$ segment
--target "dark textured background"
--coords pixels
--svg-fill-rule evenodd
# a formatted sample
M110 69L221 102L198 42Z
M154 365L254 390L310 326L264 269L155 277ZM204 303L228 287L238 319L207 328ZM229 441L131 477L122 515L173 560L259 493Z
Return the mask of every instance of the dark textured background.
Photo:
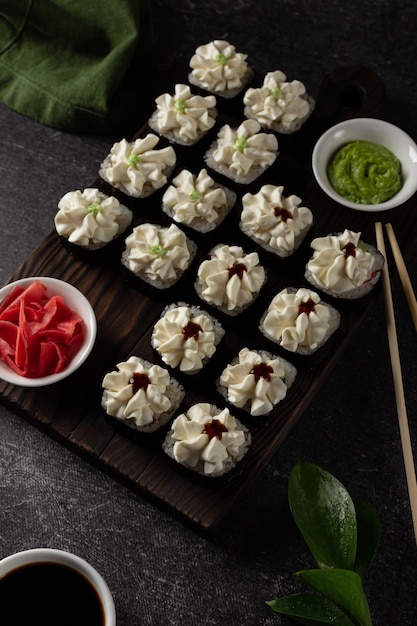
M377 510L382 522L382 540L365 584L375 626L392 626L416 623L417 552L413 532L401 450L386 335L382 300L355 338L310 408L227 520L214 541L206 540L132 493L8 411L0 407L0 557L25 548L47 546L69 550L89 560L105 576L114 595L120 626L210 625L265 626L289 623L266 607L264 600L301 589L292 573L314 565L289 513L286 494L288 474L299 458L317 463L336 475L354 495L365 500ZM240 0L205 3L188 0L154 0L153 5L156 47L157 89L165 89L179 68L185 68L196 46L216 38L226 38L240 50L248 53L254 67L262 72L280 68L291 78L301 79L314 96L325 74L338 65L362 63L379 74L387 87L386 115L417 139L417 103L415 45L417 14L414 0L383 0L374 3L352 0L348 4L318 0ZM0 284L8 277L50 231L58 199L69 190L89 185L114 138L71 135L41 126L0 106ZM417 455L416 334L398 283L393 284L411 434ZM151 99L152 90L141 84L138 97ZM417 267L415 258L409 268L414 284Z

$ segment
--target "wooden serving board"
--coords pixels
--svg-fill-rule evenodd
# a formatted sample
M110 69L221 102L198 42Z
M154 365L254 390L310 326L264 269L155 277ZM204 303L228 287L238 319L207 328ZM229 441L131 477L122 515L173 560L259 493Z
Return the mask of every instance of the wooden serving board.
M306 408L347 346L349 341L378 299L380 285L367 300L354 303L332 303L341 311L341 325L329 348L318 356L295 362L288 353L284 356L299 368L295 383L270 419L257 425L250 422L253 442L241 470L231 479L214 486L204 485L179 473L167 460L160 449L142 445L115 430L103 416L100 406L102 377L132 353L155 362L150 343L150 333L163 308L168 302L182 300L202 304L194 292L191 281L167 300L147 295L128 282L117 261L109 265L93 264L70 254L53 231L9 280L30 276L52 276L71 283L87 296L96 313L98 328L96 344L87 362L71 377L53 386L35 389L15 386L0 381L0 394L2 402L33 424L156 504L202 532L213 533L241 495L278 449ZM353 117L378 116L384 100L384 86L379 77L362 66L350 66L335 69L323 81L315 112L302 130L294 135L278 137L280 154L275 165L250 188L256 191L266 182L284 186L284 195L296 193L313 212L314 224L305 243L293 257L282 262L265 256L269 283L251 309L239 319L225 320L226 336L214 365L201 375L186 381L186 405L198 401L222 402L214 387L217 375L243 345L255 348L264 345L257 324L270 299L282 287L304 285L303 268L310 253L309 244L312 238L348 228L362 233L362 239L375 244L374 223L378 221L392 222L405 257L409 258L416 247L417 221L409 218L415 209L415 197L400 208L381 213L369 213L343 208L325 196L314 181L311 166L311 154L316 140L324 130L339 121ZM199 239L198 263L215 243L239 243L247 251L254 247L239 232L240 197L246 189L235 187L239 199L234 213L214 236ZM159 193L150 200L129 203L136 214L135 222L162 220ZM197 171L203 166L202 154L217 131L218 125L200 147L179 151L179 167L184 165ZM237 105L233 111L221 111L219 123L240 117ZM97 180L94 184L109 192L108 187ZM136 135L140 136L147 131L146 125Z

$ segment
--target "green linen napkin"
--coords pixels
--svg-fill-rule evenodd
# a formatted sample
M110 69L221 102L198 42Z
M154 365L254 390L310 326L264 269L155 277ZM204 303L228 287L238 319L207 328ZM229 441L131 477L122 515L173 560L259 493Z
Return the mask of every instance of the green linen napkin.
M114 132L130 123L141 124L152 74L152 41L151 0L0 0L0 100L14 110L46 125L62 130L77 132Z

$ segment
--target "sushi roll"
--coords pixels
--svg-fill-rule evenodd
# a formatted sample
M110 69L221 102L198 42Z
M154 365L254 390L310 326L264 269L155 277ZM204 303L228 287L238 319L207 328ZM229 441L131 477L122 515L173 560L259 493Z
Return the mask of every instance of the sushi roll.
M334 307L322 300L317 292L304 288L284 288L271 301L265 313L260 320L260 330L266 338L290 352L302 355L309 355L316 352L325 344L340 325L340 314Z
M249 307L255 300L266 281L266 271L259 261L259 255L255 252L247 253L239 246L232 246L221 244L210 251L210 258L203 261L199 266L195 286L196 292L202 300L229 316L237 316Z
M174 178L164 194L162 200L163 211L176 222L183 224L201 233L206 233L215 229L226 217L236 202L236 194L230 190L214 181L207 173L206 169L202 169L197 175L185 169Z
M152 347L157 351L163 362L173 368L177 368L181 373L194 374L200 372L215 353L218 345L224 335L224 331L220 323L213 317L197 306L190 306L185 303L171 304L165 308L160 318L155 324L152 332L151 341Z
M172 418L182 403L185 393L183 388L175 379L171 377L166 369L135 356L131 356L127 361L119 363L116 370L110 372L105 375L102 382L103 391L101 405L107 415L125 425L130 429L145 434L153 433L167 424Z
M265 417L287 396L287 391L292 385L296 377L297 371L293 365L281 357L272 354L263 350L251 350L246 347L241 349L236 359L226 366L221 375L218 382L218 390L226 399L230 403L236 407L245 411L253 417Z
M215 96L211 95L205 97L193 94L188 85L176 84L174 95L166 93L159 96L156 100L157 107L148 122L151 129L173 142L183 146L195 145L215 124L217 115L216 100Z
M249 429L230 413L227 408L221 409L209 403L198 403L193 405L185 412L176 417L163 443L163 449L166 454L181 467L200 477L211 479L227 476L240 463L250 447L252 439Z
M237 51L233 45L224 40L215 40L204 45L198 46L190 60L190 65L191 71L188 77L189 82L194 85L215 95L228 99L232 98L241 93L253 76L253 71L247 62L247 55Z
M133 213L113 196L108 196L95 188L89 188L82 190L70 191L63 196L58 204L58 210L54 219L56 231L64 244L73 254L86 257L91 260L104 258L119 243L123 246L123 238L132 223Z
M379 280L385 260L383 256L373 245L361 241L361 234L346 229L342 232L314 239L311 243L311 247L314 251L305 268L305 277L310 284L332 297L346 299L355 300L369 294Z
M138 279L139 283L144 283L158 290L162 291L175 285L190 266L196 252L196 245L175 224L165 227L150 223L144 223L136 226L125 241L125 247L121 259L122 265L127 271L129 277Z
M146 198L165 185L174 168L176 161L176 155L174 149L170 146L157 149L156 147L159 141L159 137L149 132L144 138L139 138L131 142L124 139L113 144L109 154L100 166L99 174L102 179L113 187L130 197L137 198Z
M287 81L286 75L279 70L265 74L263 85L259 88L249 88L244 95L244 113L247 118L257 120L263 128L284 134L290 134L299 130L311 114L315 106L315 101L306 91L304 84L300 80Z
M214 171L230 179L239 184L248 184L254 181L272 165L278 156L278 142L274 134L260 132L261 127L256 120L247 120L234 129L227 123L220 128L216 139L212 144L204 157L206 165Z
M263 186L256 194L246 193L242 198L242 207L240 226L242 232L267 251L280 257L287 257L291 255L297 250L313 223L313 216L311 210L301 205L301 199L295 195L283 196L283 186L277 186L269 184Z

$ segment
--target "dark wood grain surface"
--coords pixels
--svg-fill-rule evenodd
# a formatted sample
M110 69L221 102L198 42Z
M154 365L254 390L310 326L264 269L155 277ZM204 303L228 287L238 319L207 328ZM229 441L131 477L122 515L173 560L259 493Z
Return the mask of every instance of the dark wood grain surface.
M294 385L267 423L251 426L253 442L242 469L236 476L215 486L206 486L184 476L169 464L160 450L144 446L114 430L100 410L101 382L104 374L132 353L154 361L149 334L167 301L149 296L130 284L117 262L105 265L94 264L71 255L61 243L55 232L51 233L14 274L13 279L28 276L53 276L70 282L87 296L96 313L98 325L97 342L89 359L72 377L49 388L25 389L0 382L0 393L3 402L37 426L155 503L203 532L214 532L240 496L283 442L316 393L379 297L380 285L370 297L358 303L335 303L342 315L341 326L330 348L319 358L297 362L298 372ZM379 77L363 66L347 66L331 71L324 81L315 113L297 136L279 137L280 153L276 163L255 186L268 182L284 185L284 193L296 193L313 212L314 224L307 241L293 257L283 262L264 260L268 267L268 285L248 314L237 320L223 321L227 331L218 366L223 366L248 342L255 347L263 344L257 323L272 295L289 283L303 285L303 269L309 253L308 243L312 238L348 228L361 233L364 240L375 244L374 225L376 221L388 221L392 223L405 256L410 259L416 246L417 225L410 217L415 208L414 197L400 208L378 214L345 209L326 197L312 178L311 155L315 140L326 128L345 118L383 115L384 86ZM218 371L214 368L209 376L204 375L186 384L186 404L202 399L220 404L214 387ZM131 201L136 222L162 219L157 196L150 201ZM247 250L249 244L238 232L238 203L235 212L216 236L221 238L218 243L242 243ZM189 283L181 291L174 292L173 300L198 300ZM203 145L190 151L194 170L201 167ZM213 242L200 241L197 263L204 258ZM98 180L94 182L107 190ZM146 126L137 133L146 132Z

